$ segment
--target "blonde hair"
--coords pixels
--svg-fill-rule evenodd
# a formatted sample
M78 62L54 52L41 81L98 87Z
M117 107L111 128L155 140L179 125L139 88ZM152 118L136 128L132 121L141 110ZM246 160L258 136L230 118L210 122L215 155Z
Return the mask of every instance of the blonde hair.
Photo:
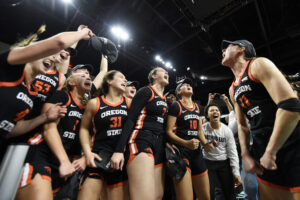
M151 86L152 85L154 84L154 80L152 76L155 75L156 75L158 69L162 68L160 67L156 67L154 68L149 72L148 76L148 80Z
M42 25L41 25L39 29L38 29L36 33L29 35L27 38L23 39L19 42L18 42L11 46L11 49L18 47L24 47L29 45L38 40L38 36L42 34L42 33L46 31L46 25L44 24Z
M72 91L74 87L70 85L70 82L74 80L74 76L72 73L66 80L64 85L65 87L68 92ZM83 95L80 103L85 106L85 104L86 106L89 100L88 96L84 95L84 97Z

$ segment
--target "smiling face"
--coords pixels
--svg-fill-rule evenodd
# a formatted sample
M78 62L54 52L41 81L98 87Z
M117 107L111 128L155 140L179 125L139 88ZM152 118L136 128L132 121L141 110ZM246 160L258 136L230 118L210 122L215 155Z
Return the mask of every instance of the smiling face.
M208 109L207 114L207 118L208 118L210 122L219 122L220 120L220 114L221 116L219 108L216 106L210 106Z
M91 90L92 84L92 83L89 72L87 69L83 68L77 70L72 73L72 77L73 77L71 81L70 80L70 85L76 87L80 90L83 90L85 92L89 92Z
M127 98L131 98L131 99L135 96L136 92L136 90L135 86L127 86L125 89L125 93L124 94Z
M229 67L233 65L239 56L243 55L245 50L245 48L237 45L231 44L229 44L226 49L223 49L222 52L222 65L225 66L229 66Z
M116 72L114 75L112 80L107 80L108 85L113 88L123 93L125 91L126 85L127 80L126 79L124 75L120 72Z

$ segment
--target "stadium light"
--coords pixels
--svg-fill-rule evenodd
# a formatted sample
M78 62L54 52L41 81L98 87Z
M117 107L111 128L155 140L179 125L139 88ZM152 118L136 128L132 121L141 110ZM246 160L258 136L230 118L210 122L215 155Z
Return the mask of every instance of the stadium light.
M156 61L160 61L161 59L160 55L156 55L155 58Z
M171 68L171 63L170 62L166 62L165 66L168 68Z
M115 26L117 27L113 27L112 26L111 31L113 34L114 35L119 38L125 41L129 39L129 35L127 31L121 27Z
M67 4L72 3L72 0L63 0L61 1Z
M207 77L205 76L200 76L200 79L203 80L207 80Z

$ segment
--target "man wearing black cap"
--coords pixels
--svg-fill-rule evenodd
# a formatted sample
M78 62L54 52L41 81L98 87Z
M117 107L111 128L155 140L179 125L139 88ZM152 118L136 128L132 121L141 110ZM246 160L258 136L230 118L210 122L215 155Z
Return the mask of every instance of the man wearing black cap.
M232 71L235 77L229 91L231 99L234 104L238 126L238 131L241 148L241 154L247 171L256 173L259 184L260 195L262 199L299 199L300 187L300 162L294 162L300 160L300 125L299 121L300 103L289 84L282 74L274 64L269 59L261 57L255 57L256 53L252 43L246 40L229 41L225 40L222 42L223 54L222 65L229 67ZM253 135L253 143L251 151L248 149L250 131ZM248 125L249 121L250 127Z
M137 81L127 81L125 91L124 93L125 97L132 99L135 95L138 87L139 86L139 82Z

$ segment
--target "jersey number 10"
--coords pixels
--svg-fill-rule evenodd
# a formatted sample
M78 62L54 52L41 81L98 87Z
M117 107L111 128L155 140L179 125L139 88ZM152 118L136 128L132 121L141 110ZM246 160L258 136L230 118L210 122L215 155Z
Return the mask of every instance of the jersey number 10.
M190 120L190 129L192 130L196 130L197 128L197 120Z

